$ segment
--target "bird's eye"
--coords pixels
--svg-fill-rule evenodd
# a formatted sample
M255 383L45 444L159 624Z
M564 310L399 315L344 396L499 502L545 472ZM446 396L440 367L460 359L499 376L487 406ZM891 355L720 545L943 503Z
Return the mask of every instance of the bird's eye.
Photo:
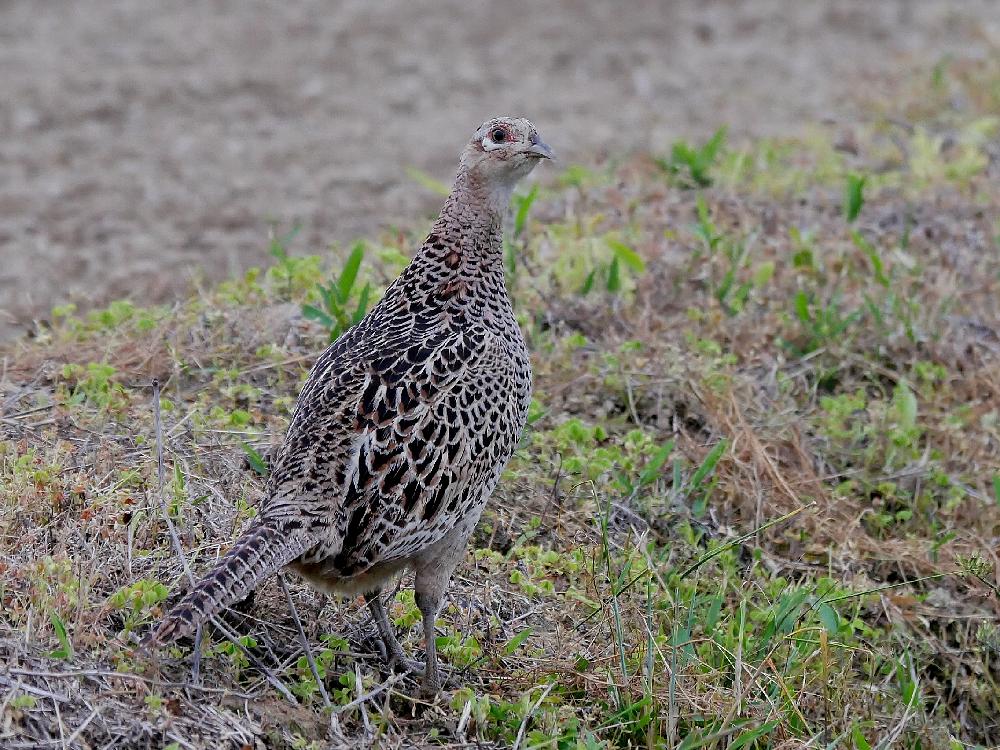
M492 140L497 143L503 142L508 138L506 133L503 129L495 129L491 135Z

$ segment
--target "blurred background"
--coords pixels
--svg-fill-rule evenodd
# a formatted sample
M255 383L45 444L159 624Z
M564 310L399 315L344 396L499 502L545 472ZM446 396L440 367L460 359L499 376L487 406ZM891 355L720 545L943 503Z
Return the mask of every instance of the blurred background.
M0 0L0 339L12 337L55 305L73 301L83 308L121 297L160 302L189 288L198 268L212 281L268 261L268 227L302 224L291 250L302 253L417 220L435 209L441 198L418 185L406 171L414 167L447 182L461 147L481 121L494 114L522 114L532 119L566 164L642 149L665 149L672 139L728 127L731 140L761 135L794 135L812 123L856 121L859 101L892 87L895 73L954 54L973 58L1000 41L1000 10L995 0L904 0L809 2L790 0L619 3L577 0L558 2L295 2L74 2Z

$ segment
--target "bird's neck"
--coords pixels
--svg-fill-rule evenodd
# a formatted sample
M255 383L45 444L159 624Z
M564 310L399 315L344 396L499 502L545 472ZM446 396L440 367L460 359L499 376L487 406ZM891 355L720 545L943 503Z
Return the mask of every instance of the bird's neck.
M400 278L391 286L381 304L395 307L402 304L412 310L415 305L429 315L445 314L450 319L467 320L469 315L498 326L516 326L505 282L503 255L502 226L509 200L510 191L490 190L463 170L457 175L454 186L424 243Z
M503 274L503 263L502 226L510 202L511 188L503 185L487 184L473 172L463 169L457 174L452 190L431 230L427 249L433 255L454 260L454 253L460 253L463 272L496 273Z
M513 190L514 184L496 180L486 181L477 171L462 167L456 175L450 195L446 203L446 209L449 204L457 202L494 217L501 222L508 211Z

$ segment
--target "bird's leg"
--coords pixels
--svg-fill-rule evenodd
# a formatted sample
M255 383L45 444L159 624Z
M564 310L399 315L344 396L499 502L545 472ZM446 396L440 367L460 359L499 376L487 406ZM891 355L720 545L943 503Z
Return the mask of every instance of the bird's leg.
M415 562L415 601L422 614L425 641L426 661L422 693L429 698L441 691L442 683L437 661L435 637L435 621L441 607L446 588L459 561L464 557L467 541L477 522L482 509L481 505L469 513L438 542L425 550Z
M381 589L364 595L365 599L375 622L386 651L386 655L390 668L413 672L421 671L422 665L407 658L388 616L381 598Z
M418 586L415 592L415 601L422 614L425 645L425 667L424 678L421 691L425 697L433 697L440 691L441 687L440 673L437 661L436 648L435 620L440 609L443 592L443 586L439 592L435 586L422 589L419 585L420 578L418 573Z

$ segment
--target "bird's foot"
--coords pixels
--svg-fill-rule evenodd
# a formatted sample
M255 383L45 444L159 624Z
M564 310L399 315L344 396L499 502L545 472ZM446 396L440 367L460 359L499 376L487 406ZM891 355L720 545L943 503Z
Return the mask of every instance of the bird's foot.
M432 700L437 696L445 689L450 689L456 687L455 677L448 668L442 669L440 664L436 664L435 667L429 670L425 668L421 679L420 696L426 700Z
M390 657L387 661L391 670L396 673L410 673L412 674L424 672L424 663L409 658L402 654L398 654Z
M384 662L393 673L421 673L424 669L423 663L409 658L397 641L391 642L381 639L375 639L375 649Z
M431 678L425 675L421 683L420 692L420 696L426 700L434 700L441 691L441 685L440 678L438 677Z

